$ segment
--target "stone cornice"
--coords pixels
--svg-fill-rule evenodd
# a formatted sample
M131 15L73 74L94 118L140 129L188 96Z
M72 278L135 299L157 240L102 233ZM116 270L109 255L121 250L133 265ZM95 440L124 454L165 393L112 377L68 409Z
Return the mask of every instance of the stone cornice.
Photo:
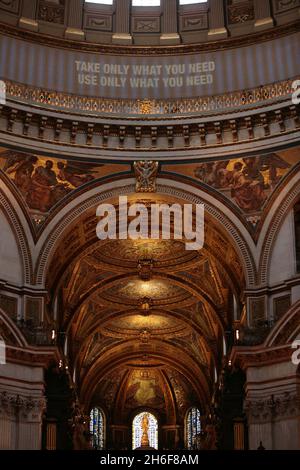
M237 111L228 115L224 114L212 116L190 117L189 122L178 118L174 121L152 120L143 120L136 118L135 121L118 120L57 112L7 101L6 105L0 106L0 137L3 144L15 146L25 150L47 154L58 154L86 159L88 149L89 158L113 160L145 158L146 154L157 160L188 160L199 159L202 155L206 158L222 158L222 154L227 155L255 154L262 149L272 148L273 150L297 144L300 137L300 129L299 106L293 105L291 99L277 104L263 107Z
M233 365L241 368L245 370L249 367L255 367L257 366L262 367L262 366L274 364L282 362L290 361L293 351L290 345L279 346L271 348L263 345L258 346L234 346L231 352L230 359Z
M115 45L111 44L107 45L89 42L77 41L24 30L4 23L0 23L1 32L6 35L27 40L33 42L58 48L63 48L83 51L86 52L95 52L103 54L116 54L149 56L156 55L175 55L189 53L211 52L225 49L236 48L270 40L291 34L300 30L300 20L285 25L279 26L268 30L236 37L224 38L222 40L212 41L194 44L182 44L167 46L155 46Z
M7 362L28 365L32 367L48 367L50 363L54 362L54 361L58 362L60 357L57 347L49 347L40 346L36 348L34 347L21 348L8 345L7 347L6 356Z

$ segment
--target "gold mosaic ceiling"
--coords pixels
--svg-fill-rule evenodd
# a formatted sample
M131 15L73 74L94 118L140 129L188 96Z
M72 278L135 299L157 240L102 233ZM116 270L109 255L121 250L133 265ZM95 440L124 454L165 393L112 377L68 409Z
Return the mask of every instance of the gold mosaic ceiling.
M174 240L150 240L113 240L102 242L100 249L93 251L92 255L94 260L112 265L129 267L136 266L140 259L152 259L154 266L180 268L182 264L188 263L201 258L199 253L186 250L183 242Z
M161 304L169 304L183 301L191 296L187 291L167 280L156 279L152 279L148 281L143 281L137 277L130 279L126 279L102 293L103 298L118 303L137 305L140 299L146 297L151 299L155 302Z

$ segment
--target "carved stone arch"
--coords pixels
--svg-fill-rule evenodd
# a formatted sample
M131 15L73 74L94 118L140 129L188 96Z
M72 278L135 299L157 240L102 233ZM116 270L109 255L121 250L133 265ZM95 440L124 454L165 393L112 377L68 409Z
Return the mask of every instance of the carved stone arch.
M25 338L11 318L0 308L0 338L2 337L6 344L19 347L28 347L28 344Z
M192 187L188 187L184 184L180 184L178 188L178 182L165 180L167 184L162 185L158 184L157 187L157 192L162 194L174 196L179 199L184 200L188 203L197 204L205 203L205 210L219 223L224 227L236 247L243 265L246 281L249 286L254 285L256 281L256 270L255 263L251 249L247 243L242 233L242 230L246 231L241 222L238 228L229 217L225 215L221 209L215 204L208 200L206 192L202 189L196 189L192 190ZM232 215L234 215L228 207L227 209ZM182 187L186 187L183 191Z
M82 214L94 206L114 197L116 197L120 194L125 195L131 194L135 192L135 187L133 183L127 186L122 185L121 187L115 188L108 190L107 189L87 199L82 203L70 209L66 215L59 221L48 235L41 249L39 257L37 261L35 272L35 282L42 285L46 282L46 272L50 257L54 253L56 245L63 236L64 232L71 223Z
M253 254L255 247L254 243L249 233L244 225L240 222L232 222L237 219L235 214L227 207L228 215L225 215L220 207L213 201L213 197L209 195L202 189L196 189L174 180L162 179L158 178L157 194L166 195L171 195L188 203L204 203L207 211L217 222L223 226L228 234L239 254L248 287L256 284L257 275L257 271ZM125 195L130 195L135 193L135 185L132 179L122 180L120 185L107 190L108 185L104 185L103 190L91 196L75 206L73 202L68 212L61 217L51 231L45 238L37 261L35 273L35 281L37 284L44 285L46 281L47 267L58 243L62 238L65 231L70 224L86 211L94 207L107 200L118 197L120 194Z
M265 237L263 241L261 252L258 275L259 279L259 284L264 285L268 282L272 251L280 229L285 219L289 212L295 205L300 195L300 180L298 180L290 189L288 184L283 192L282 191L274 202L273 207L278 206L272 218L268 223Z
M164 361L166 365L172 367L176 370L184 375L190 382L196 391L200 402L203 407L209 398L211 384L207 376L198 364L194 363L189 355L184 350L180 356L176 355L176 349L173 345L167 344L155 339L152 345L151 356L152 360L160 363ZM99 378L104 376L121 366L124 366L124 358L126 358L126 362L135 361L139 361L141 354L146 353L140 348L136 348L134 340L130 340L122 345L121 350L117 347L112 348L109 352L105 352L100 363L98 358L94 360L84 378L80 390L80 395L84 399L86 403L90 403L98 382Z
M22 262L23 278L24 283L28 284L32 284L33 280L33 268L32 257L27 236L22 223L19 217L15 208L11 202L12 198L8 198L7 194L1 189L0 192L0 205L14 235L18 248L20 256ZM31 231L28 227L28 233Z

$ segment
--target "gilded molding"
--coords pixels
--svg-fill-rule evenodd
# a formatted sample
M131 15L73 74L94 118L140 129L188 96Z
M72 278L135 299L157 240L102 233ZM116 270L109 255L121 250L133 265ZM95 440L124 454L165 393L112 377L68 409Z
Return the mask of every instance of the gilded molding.
M202 113L224 111L252 106L253 107L290 97L293 92L292 84L297 77L295 78L250 89L237 91L220 95L168 100L158 99L133 100L127 99L113 99L94 97L78 96L25 85L6 80L6 88L7 98L14 101L43 106L57 108L69 111L85 112L90 114L133 115L143 115L144 117L152 115L164 115L177 116L194 113L197 114Z

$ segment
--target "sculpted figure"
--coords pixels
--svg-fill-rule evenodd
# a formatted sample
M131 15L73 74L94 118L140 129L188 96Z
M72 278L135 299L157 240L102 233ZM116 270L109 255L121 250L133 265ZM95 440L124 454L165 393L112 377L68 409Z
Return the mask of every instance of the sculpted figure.
M134 170L136 178L136 192L156 192L156 178L158 171L158 162L150 161L139 161L134 163Z

